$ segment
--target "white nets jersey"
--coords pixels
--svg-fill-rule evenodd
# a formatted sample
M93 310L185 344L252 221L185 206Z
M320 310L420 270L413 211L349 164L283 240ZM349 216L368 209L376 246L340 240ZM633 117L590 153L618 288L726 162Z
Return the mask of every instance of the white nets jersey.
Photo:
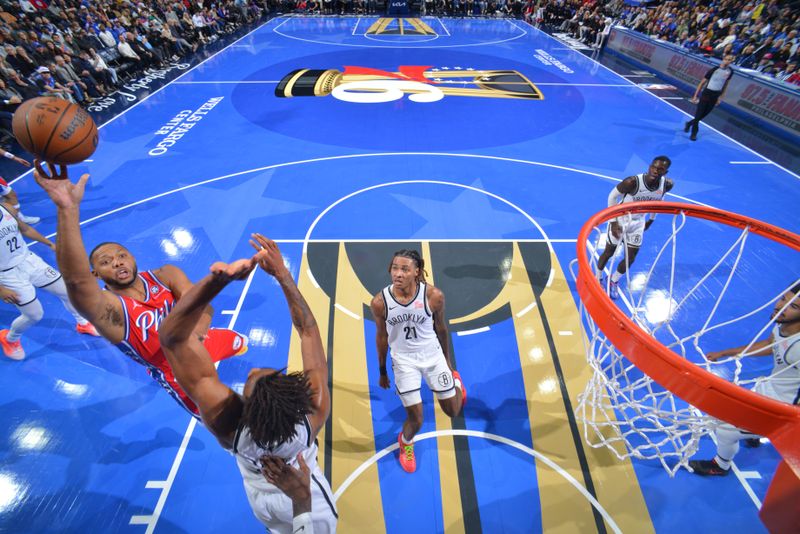
M327 533L335 532L338 516L330 487L317 463L318 448L313 436L311 426L307 418L303 417L302 421L295 426L296 435L286 442L265 449L260 447L253 441L247 428L240 426L235 436L232 452L236 458L249 502L256 517L274 533L291 532L292 518L292 502L280 489L268 482L261 472L260 458L264 455L280 457L293 467L298 468L297 455L301 453L311 472L312 514L314 532Z
M655 189L648 188L644 180L645 173L635 175L636 181L636 190L632 193L626 193L623 197L621 203L641 202L646 201L659 201L663 199L665 192L666 177L662 176L659 181ZM633 214L625 218L624 223L630 222L643 221L647 214Z
M3 217L0 220L0 270L8 270L20 264L28 254L28 248L20 231L17 220L6 207L0 204L0 213Z
M784 402L796 404L800 401L800 334L785 337L780 334L780 325L776 325L773 330L773 340L774 344L772 348L774 361L774 366L768 381L778 398Z
M400 304L395 298L391 291L392 285L388 286L382 291L386 312L386 324L388 335L388 341L392 354L415 353L424 352L439 345L433 326L433 316L428 306L427 299L427 284L420 281L416 294L412 300L406 304Z

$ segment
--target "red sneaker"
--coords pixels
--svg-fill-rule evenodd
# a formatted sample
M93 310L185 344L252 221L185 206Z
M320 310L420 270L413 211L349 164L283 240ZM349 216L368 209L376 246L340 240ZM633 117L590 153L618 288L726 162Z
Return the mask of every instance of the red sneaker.
M13 342L8 340L7 337L9 330L5 329L0 331L0 344L5 355L11 359L16 360L23 360L25 357L25 353L20 341Z
M409 444L403 443L402 430L398 437L399 451L399 459L401 466L406 472L411 473L415 472L416 468L416 463L414 451L414 446L413 442Z
M462 394L462 411L467 401L467 391L460 376L459 372L454 370L452 372L454 380L456 387L460 389Z
M76 331L81 334L92 335L90 336L101 337L94 326L88 322L84 324L76 324Z

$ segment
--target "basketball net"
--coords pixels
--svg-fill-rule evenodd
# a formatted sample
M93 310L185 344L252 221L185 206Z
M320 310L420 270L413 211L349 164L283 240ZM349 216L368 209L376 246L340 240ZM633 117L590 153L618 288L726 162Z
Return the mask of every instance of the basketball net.
M700 439L725 421L759 435L768 435L794 472L800 474L800 408L750 392L767 393L796 382L794 366L771 373L772 356L752 359L754 342L770 337L773 327L772 312L780 298L800 280L800 236L754 220L713 209L666 202L651 202L620 205L603 211L586 223L578 240L578 259L571 265L581 297L580 307L587 359L592 375L579 399L576 411L589 446L609 448L619 459L657 460L672 477L698 450ZM623 230L616 256L606 266L603 285L599 283L597 259L605 247L606 229L602 224L617 217L623 225L651 213L667 213L644 235L642 249L619 283L619 298L613 302L606 294L617 263L627 261L628 237ZM715 361L707 359L708 352L746 345L740 354ZM768 264L776 268L774 273L762 272ZM714 238L698 239L698 231ZM757 369L750 360L761 360ZM789 301L775 315L791 306Z

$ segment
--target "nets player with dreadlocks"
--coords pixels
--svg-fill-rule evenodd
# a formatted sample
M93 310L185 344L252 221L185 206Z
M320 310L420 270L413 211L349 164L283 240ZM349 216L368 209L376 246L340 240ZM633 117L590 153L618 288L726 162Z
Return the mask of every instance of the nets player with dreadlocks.
M454 370L449 355L449 339L444 310L445 299L441 290L425 282L424 261L416 250L403 250L395 253L389 267L392 283L374 297L371 306L377 329L376 339L380 370L379 386L387 390L390 385L386 367L387 352L391 347L392 365L397 391L408 416L398 437L400 466L407 472L412 473L416 470L413 438L421 427L423 419L422 401L420 391L422 376L436 396L443 411L450 417L455 417L460 413L466 400L466 392L458 372Z
M250 504L256 517L274 534L302 531L319 533L336 532L337 516L330 487L316 462L317 448L315 438L330 414L330 393L328 387L328 367L317 323L310 309L285 265L277 245L259 234L253 234L252 244L258 251L253 257L228 264L217 262L211 266L211 273L191 288L165 318L159 330L162 347L180 385L198 407L203 423L224 448L232 452L236 458ZM268 368L254 368L249 373L241 396L221 382L206 348L193 332L207 305L230 281L246 278L256 265L275 278L283 290L295 329L299 335L303 367L301 372L286 373ZM293 501L281 489L280 474L283 469L303 469L304 464L310 469L311 513L299 513L296 505L293 527Z

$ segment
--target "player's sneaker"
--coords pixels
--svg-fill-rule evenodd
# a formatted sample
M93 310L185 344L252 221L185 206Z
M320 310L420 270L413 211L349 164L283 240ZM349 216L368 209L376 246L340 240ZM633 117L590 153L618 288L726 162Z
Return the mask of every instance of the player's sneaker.
M611 280L608 286L608 291L609 297L613 300L615 300L619 298L619 283L612 280Z
M467 401L467 391L464 385L459 372L454 370L452 372L455 384L460 390L462 394L462 411Z
M703 476L725 476L729 474L729 469L724 469L720 467L714 459L710 460L693 460L689 462L689 466L693 471L696 474Z
M25 223L29 225L31 225L36 224L40 222L40 217L30 216L20 215L19 218L21 220Z
M97 337L101 337L95 327L89 322L82 324L76 324L76 331L81 334L84 334Z
M416 471L416 463L413 443L407 444L403 442L403 436L402 432L398 435L399 453L399 459L402 469L410 474Z
M249 348L248 344L249 340L246 336L239 334L238 335L241 346L233 356L239 356L245 354Z
M760 438L748 438L743 440L744 446L748 448L756 448L760 447L762 443L761 444Z
M11 359L20 361L25 358L25 353L20 341L10 341L6 338L9 332L8 328L0 331L0 344L5 355Z

